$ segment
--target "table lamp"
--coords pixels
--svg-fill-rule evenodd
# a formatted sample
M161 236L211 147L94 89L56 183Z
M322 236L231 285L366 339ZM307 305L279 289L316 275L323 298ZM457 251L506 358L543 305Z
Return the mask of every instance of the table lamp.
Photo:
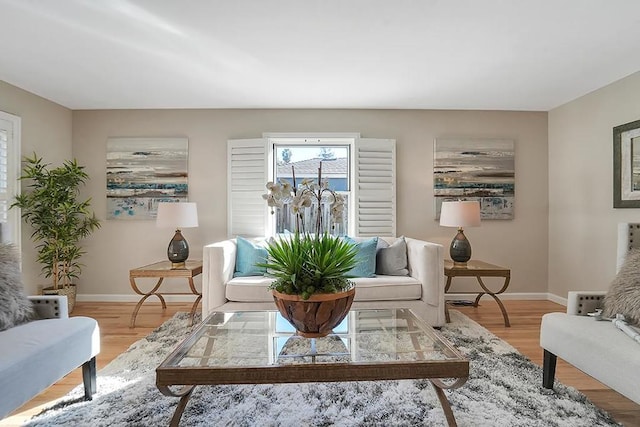
M450 247L450 258L454 261L454 265L462 266L466 266L467 261L471 258L471 246L463 231L463 227L471 227L480 226L480 206L478 201L442 201L440 217L440 225L448 227L458 227L458 232L452 241Z
M176 229L175 233L168 246L167 253L169 261L172 263L172 269L178 269L185 268L185 262L189 255L189 248L186 240L181 233L181 228L198 227L198 220L196 203L186 202L162 202L158 204L156 222L156 226L161 227L170 227Z

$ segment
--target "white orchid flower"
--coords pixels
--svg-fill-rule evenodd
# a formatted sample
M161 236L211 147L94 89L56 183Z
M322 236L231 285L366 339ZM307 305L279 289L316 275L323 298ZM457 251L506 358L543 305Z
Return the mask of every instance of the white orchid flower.
M287 181L281 181L281 194L285 197L287 197L291 195L293 189L291 183L290 183Z
M271 194L264 194L263 193L262 198L266 200L269 207L282 207L282 202Z

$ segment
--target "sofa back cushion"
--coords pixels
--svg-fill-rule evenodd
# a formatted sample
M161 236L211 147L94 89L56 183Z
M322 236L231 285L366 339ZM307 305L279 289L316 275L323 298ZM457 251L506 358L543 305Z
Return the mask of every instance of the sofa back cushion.
M408 269L407 250L406 242L404 236L401 236L394 242L390 246L385 239L379 238L376 256L376 275L407 276L409 273Z
M237 247L234 277L259 276L263 276L266 272L266 268L257 266L258 263L265 263L267 260L267 250L264 242L257 243L238 236L236 240Z
M15 246L8 244L0 244L0 331L2 331L34 319L35 315L32 304L28 299L23 288L19 263L19 258Z

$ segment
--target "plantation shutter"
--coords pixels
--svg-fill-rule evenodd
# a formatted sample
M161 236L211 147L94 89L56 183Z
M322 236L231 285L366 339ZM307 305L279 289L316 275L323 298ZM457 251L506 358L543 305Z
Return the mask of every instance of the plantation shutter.
M0 242L11 242L20 247L20 220L19 209L9 209L18 191L19 161L20 145L20 118L0 111Z
M354 158L355 156L354 187L354 214L355 232L357 236L365 237L372 236L396 236L396 189L395 166L396 161L395 140L391 139L376 139L362 138L356 140Z
M228 140L228 181L227 185L228 203L228 210L227 227L229 237L241 236L246 237L261 237L266 235L268 212L267 204L262 198L262 194L266 193L265 185L268 180L268 155L266 139Z

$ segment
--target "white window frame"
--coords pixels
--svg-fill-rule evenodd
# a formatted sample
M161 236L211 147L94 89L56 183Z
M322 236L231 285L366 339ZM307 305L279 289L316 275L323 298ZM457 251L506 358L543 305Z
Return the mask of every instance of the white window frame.
M21 212L18 207L8 209L15 200L15 196L20 193L20 179L21 129L21 118L12 114L0 111L0 128L7 131L8 136L7 145L7 175L6 192L0 187L0 200L6 201L7 205L7 227L11 233L8 237L4 232L1 238L3 243L13 243L18 249L18 253L21 253Z
M350 134L337 134L331 133L315 134L311 135L307 134L273 134L269 133L262 136L268 140L268 175L272 181L275 180L275 174L276 160L275 158L276 146L297 146L328 147L333 146L348 147L349 153L349 166L348 173L349 191L339 191L344 194L348 194L349 199L348 218L349 229L347 230L347 234L354 235L354 229L353 222L355 219L355 205L353 204L354 172L354 153L355 141L360 135L356 133ZM275 215L269 215L267 225L267 235L272 236L276 234L276 220Z

